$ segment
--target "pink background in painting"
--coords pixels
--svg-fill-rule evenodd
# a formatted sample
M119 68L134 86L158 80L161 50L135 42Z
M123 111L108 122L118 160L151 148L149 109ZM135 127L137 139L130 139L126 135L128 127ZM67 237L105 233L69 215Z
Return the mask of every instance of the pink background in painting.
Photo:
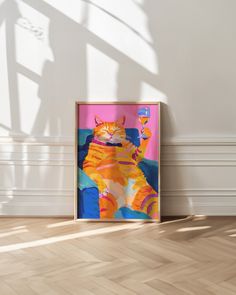
M151 115L149 122L145 125L152 131L152 136L151 138L145 154L145 158L158 161L159 145L159 124L158 111L159 105L155 104L150 105L140 104L135 105L135 104L130 105L128 104L112 104L108 105L104 104L83 104L79 105L78 104L79 120L77 127L82 129L91 128L95 128L95 123L94 118L97 114L102 120L107 121L114 121L124 115L126 115L125 128L137 128L140 132L141 128L141 123L139 122L137 113L139 108L149 106Z

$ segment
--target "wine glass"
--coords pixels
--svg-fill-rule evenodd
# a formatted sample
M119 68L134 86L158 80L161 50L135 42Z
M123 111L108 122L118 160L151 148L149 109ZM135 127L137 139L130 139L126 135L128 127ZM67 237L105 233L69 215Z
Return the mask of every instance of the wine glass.
M140 138L146 139L147 137L144 133L143 135L144 127L148 122L150 118L150 108L148 107L143 107L139 109L138 110L138 114L139 120L142 125L141 133Z

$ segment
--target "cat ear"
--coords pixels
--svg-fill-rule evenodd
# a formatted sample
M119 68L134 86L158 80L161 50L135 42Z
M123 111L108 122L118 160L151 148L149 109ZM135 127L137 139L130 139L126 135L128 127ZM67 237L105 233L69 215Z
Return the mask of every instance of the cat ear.
M124 125L125 123L126 118L127 117L123 116L117 120L116 123L119 125Z
M96 126L100 125L104 123L99 116L95 115L95 120Z

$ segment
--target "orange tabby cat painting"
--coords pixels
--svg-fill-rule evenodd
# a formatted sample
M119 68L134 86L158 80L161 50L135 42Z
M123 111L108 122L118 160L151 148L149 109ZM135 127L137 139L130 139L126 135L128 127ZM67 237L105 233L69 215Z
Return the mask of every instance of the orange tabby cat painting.
M118 220L137 220L160 221L160 159L160 103L79 103L76 103L76 172L75 203L75 219Z

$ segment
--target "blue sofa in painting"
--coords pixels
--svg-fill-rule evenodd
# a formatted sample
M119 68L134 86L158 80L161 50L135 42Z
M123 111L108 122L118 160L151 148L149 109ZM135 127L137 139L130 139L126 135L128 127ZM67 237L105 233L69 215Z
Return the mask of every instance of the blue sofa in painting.
M77 218L100 219L99 208L99 194L98 189L96 183L87 176L82 169L83 162L88 152L89 145L93 138L92 129L78 129L78 161L77 165L78 169L78 178L77 182L78 192L78 203L77 201L78 206L77 210L78 214ZM158 175L158 162L144 158L139 164L140 169L142 170L146 178L148 183L158 192L158 183L157 179ZM128 208L123 208L119 209L115 215L115 217L120 219L124 218L129 219L150 219L146 214L140 212L134 211ZM131 141L135 146L140 146L139 134L138 130L135 128L126 128L127 139Z

